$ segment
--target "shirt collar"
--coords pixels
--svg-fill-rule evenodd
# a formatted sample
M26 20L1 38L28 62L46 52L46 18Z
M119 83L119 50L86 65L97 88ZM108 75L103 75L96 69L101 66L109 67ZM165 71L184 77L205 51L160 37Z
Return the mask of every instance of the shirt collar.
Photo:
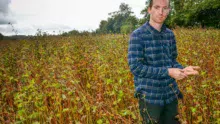
M149 22L146 22L144 26L146 28L152 33L157 33L155 34L160 33L161 33L165 32L166 28L165 24L162 25L161 30L160 32L150 25Z

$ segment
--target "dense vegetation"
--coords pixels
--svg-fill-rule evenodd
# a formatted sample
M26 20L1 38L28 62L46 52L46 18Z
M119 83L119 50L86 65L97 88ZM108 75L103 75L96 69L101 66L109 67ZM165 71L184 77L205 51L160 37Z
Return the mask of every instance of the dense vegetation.
M0 41L0 123L22 123L27 124L32 123L36 124L41 123L54 123L67 124L71 123L80 124L101 124L105 123L114 124L126 124L141 123L137 100L133 97L134 91L133 77L128 67L127 61L128 35L98 35L94 36L86 35L88 36L54 37L38 37L34 39L15 41ZM202 123L207 124L216 123L220 123L219 98L220 86L220 51L219 47L220 31L213 29L188 29L180 28L173 31L176 35L179 54L178 61L184 65L197 65L201 67L201 71L199 76L192 77L178 82L180 88L184 95L184 100L179 102L180 108L180 118L181 122L190 124L193 123Z
M220 12L220 4L219 0L169 0L171 1L170 6L171 4L171 11L169 16L165 23L168 27L173 28L178 26L181 27L207 27L220 28L219 14ZM146 6L141 12L144 16L144 17L140 19L136 18L133 14L132 9L128 4L123 3L119 6L119 10L114 12L109 13L110 17L106 20L102 20L100 23L99 27L96 31L96 33L129 33L139 26L146 22L149 18L149 16L147 12L147 8L149 3L149 0L146 1Z

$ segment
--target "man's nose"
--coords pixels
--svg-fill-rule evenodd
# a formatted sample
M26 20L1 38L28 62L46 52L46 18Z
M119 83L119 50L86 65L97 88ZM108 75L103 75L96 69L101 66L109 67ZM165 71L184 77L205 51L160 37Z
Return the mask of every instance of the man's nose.
M163 14L163 8L160 8L159 10L159 14Z

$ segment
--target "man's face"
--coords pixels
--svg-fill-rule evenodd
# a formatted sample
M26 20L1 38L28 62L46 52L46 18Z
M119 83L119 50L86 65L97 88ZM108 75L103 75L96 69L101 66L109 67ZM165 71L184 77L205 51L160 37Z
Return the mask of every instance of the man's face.
M167 17L167 14L168 16L170 10L169 5L169 0L155 0L151 1L153 2L151 9L149 6L148 11L149 15L150 13L150 18L154 23L163 24L163 23Z

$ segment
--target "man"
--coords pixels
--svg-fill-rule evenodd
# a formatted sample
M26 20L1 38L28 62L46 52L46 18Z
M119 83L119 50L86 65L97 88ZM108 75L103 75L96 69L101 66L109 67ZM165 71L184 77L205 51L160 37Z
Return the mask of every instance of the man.
M148 8L148 12L150 15L150 20L140 27L131 33L129 42L128 55L128 60L130 69L134 76L135 91L135 97L139 99L139 105L140 113L143 119L143 123L148 124L157 123L174 124L179 123L176 117L178 113L178 100L181 96L176 80L180 80L185 78L190 75L197 75L199 67L197 66L189 66L185 68L180 64L176 61L177 55L177 51L175 37L173 32L167 28L163 23L167 17L169 13L170 9L169 0L151 0Z

